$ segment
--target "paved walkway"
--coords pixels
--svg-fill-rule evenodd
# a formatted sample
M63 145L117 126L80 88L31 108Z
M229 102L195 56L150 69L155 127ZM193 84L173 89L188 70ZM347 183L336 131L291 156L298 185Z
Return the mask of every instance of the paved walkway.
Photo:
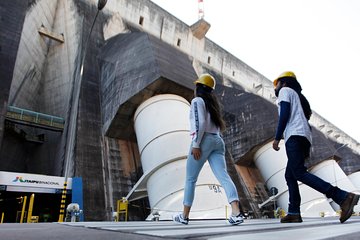
M78 240L83 239L90 240L101 239L99 240L116 239L127 240L178 239L198 239L221 240L243 239L250 240L302 240L339 239L340 235L342 239L353 240L360 239L360 217L353 217L343 224L340 224L338 218L304 218L304 223L281 224L278 219L257 219L247 220L242 224L238 226L233 226L229 225L223 220L215 220L191 221L188 226L178 224L168 221L152 222L148 221L124 222L88 222L66 223L49 223L27 224L0 224L0 240L22 240L55 239Z

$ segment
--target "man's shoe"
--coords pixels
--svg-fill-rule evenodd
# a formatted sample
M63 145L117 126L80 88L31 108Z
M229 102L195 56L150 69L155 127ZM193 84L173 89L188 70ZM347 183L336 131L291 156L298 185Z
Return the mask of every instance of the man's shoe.
M242 221L244 221L242 216L240 212L237 216L233 216L232 214L228 220L228 222L232 225L238 225L242 223L244 222Z
M357 205L360 196L349 192L346 198L341 205L341 209L340 222L343 223L350 218L353 212L353 209L355 205Z
M173 216L173 220L174 222L187 225L189 220L188 218L184 218L182 213L178 214Z
M283 223L301 223L303 221L300 214L295 214L289 215L289 214L285 216L286 217L281 218L280 222Z

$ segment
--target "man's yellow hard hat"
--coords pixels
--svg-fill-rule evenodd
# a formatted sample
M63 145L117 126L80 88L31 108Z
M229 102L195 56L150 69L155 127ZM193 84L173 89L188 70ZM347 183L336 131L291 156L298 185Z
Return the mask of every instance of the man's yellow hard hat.
M202 84L209 87L213 89L215 89L216 82L214 78L214 77L209 74L203 74L193 83L198 84L196 83Z
M286 71L279 75L279 77L274 80L273 83L274 87L276 87L279 79L286 77L291 77L296 79L296 74L295 76L294 72L290 71Z

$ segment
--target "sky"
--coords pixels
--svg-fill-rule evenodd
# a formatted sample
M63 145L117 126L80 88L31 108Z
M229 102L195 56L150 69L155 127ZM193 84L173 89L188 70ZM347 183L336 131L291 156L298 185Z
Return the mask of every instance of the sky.
M205 36L272 81L284 71L294 71L303 89L302 93L307 97L313 110L360 143L360 0L203 0L204 19L212 25ZM190 26L198 20L198 0L151 0L155 3L182 21Z

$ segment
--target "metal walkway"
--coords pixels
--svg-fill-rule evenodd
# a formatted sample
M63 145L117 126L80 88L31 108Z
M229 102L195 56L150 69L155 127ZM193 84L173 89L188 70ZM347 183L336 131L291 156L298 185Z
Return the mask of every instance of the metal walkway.
M65 122L66 121L62 118L41 113L36 112L20 108L12 106L8 106L6 115L6 119L9 121L24 125L32 126L46 129L54 131L63 131Z

